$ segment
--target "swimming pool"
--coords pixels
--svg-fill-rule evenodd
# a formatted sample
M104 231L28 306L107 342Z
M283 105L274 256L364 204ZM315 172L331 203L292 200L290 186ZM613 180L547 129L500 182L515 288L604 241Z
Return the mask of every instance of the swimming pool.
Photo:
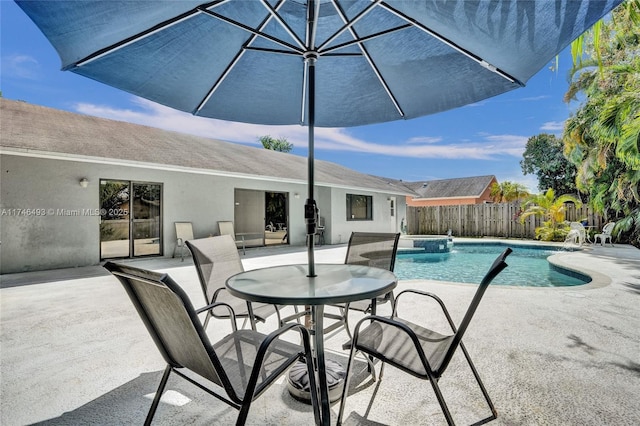
M412 251L406 253L398 252L395 265L395 273L399 279L428 279L478 284L495 259L508 246L500 243L486 244L460 243L453 246L449 253L420 253ZM492 285L509 285L533 287L546 287L573 286L585 284L591 280L588 276L554 266L545 259L549 256L558 253L559 249L548 247L528 247L509 244L514 251L507 259L508 267L499 275L495 279Z

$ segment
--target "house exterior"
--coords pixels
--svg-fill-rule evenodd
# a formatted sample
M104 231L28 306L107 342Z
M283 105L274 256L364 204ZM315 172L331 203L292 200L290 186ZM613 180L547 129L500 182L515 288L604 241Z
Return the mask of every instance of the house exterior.
M408 206L441 206L456 205L479 204L493 202L490 193L492 184L497 182L495 175L481 176L449 179L414 182L403 182L407 189L413 191L416 195L407 195L406 202Z
M283 202L287 213L277 227L286 231L283 243L304 246L306 238L304 207L307 191L307 161L304 157L121 122L76 114L21 102L0 98L0 273L95 265L107 259L146 256L173 256L176 245L175 222L192 222L195 239L218 234L217 221L234 221L235 232L247 235L247 246L265 244L266 199L276 193ZM346 243L352 231L398 232L406 211L405 197L411 193L405 187L328 162L315 160L315 197L325 226L324 239L325 244Z

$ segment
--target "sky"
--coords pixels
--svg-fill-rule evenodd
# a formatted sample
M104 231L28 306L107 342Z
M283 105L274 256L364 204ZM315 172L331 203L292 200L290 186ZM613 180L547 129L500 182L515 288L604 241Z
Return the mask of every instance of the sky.
M528 138L541 133L561 135L564 122L578 105L563 103L563 96L568 87L567 72L571 65L571 57L568 48L558 56L559 68L555 70L555 61L549 63L530 80L525 87L467 106L421 118L348 128L316 128L315 133L315 158L333 162L363 173L411 182L495 174L499 182L509 181L523 184L533 192L538 192L536 175L523 175L520 163ZM0 49L1 61L0 88L3 97L72 112L146 125L226 141L260 147L259 136L269 135L275 138L285 138L294 145L293 154L307 156L307 128L300 126L267 126L230 122L193 116L146 100L70 72L60 71L60 60L53 48L35 25L12 0L0 0Z

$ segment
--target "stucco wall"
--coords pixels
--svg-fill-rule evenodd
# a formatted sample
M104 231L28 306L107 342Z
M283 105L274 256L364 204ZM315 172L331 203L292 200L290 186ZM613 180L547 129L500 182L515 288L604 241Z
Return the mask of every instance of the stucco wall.
M159 183L163 184L163 255L172 256L176 239L174 221L192 221L195 238L218 234L217 220L234 220L234 188L270 190L290 191L290 244L304 245L305 239L304 218L296 212L303 212L304 196L296 199L292 193L303 193L305 185L272 182L134 167L7 155L1 155L0 206L3 214L0 218L0 273L6 273L94 265L100 263L99 240L100 216L91 212L99 207L99 179L116 179ZM88 188L82 188L78 181L85 176L89 181Z
M0 207L3 213L0 217L0 273L8 273L100 264L100 215L94 213L99 207L99 179L123 180L163 184L162 204L163 240L163 256L173 256L176 238L174 222L192 222L195 239L218 234L217 220L234 220L234 190L238 188L289 193L289 240L291 245L303 246L307 238L304 220L304 205L307 195L307 185L288 183L148 168L1 154L0 159ZM400 223L406 212L404 197L397 195L397 211L395 224L390 223L388 194L323 187L315 187L315 197L326 225L325 244L347 243L351 231L400 231ZM373 221L346 221L346 193L354 193L373 196ZM80 178L87 178L89 182L87 189L79 185Z
M396 213L394 222L391 221L390 208L390 203L389 199L392 195L365 191L355 190L350 190L339 188L333 188L331 192L331 199L332 221L331 226L327 228L328 236L328 240L333 244L347 243L352 232L400 232L400 222L405 217L406 211L406 204L403 196L395 196L396 200ZM346 198L346 194L369 195L373 197L373 220L369 221L363 220L346 220L347 213Z

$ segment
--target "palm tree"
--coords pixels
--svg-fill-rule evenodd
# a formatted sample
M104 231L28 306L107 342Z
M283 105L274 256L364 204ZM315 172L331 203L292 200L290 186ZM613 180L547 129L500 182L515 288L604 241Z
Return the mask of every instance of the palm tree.
M566 210L565 203L570 202L574 203L578 209L582 204L580 200L568 194L562 195L556 198L554 190L550 188L543 194L538 194L530 196L523 205L524 211L520 217L521 223L524 223L525 219L530 216L539 216L544 218L543 224L535 229L536 238L545 241L563 241L568 232L568 225L565 219L565 214Z
M616 233L631 231L630 241L640 247L640 96L640 54L640 34L638 30L640 23L640 0L628 0L614 11L610 20L601 22L588 38L582 38L579 54L584 49L591 55L583 60L575 60L569 90L565 96L567 102L576 99L578 93L584 94L585 99L578 110L567 120L563 137L566 157L578 167L576 183L579 190L589 193L591 202L595 210L606 217L617 216Z
M500 183L494 182L491 186L490 191L490 195L495 202L508 202L517 201L530 195L526 186L518 183L507 181Z

